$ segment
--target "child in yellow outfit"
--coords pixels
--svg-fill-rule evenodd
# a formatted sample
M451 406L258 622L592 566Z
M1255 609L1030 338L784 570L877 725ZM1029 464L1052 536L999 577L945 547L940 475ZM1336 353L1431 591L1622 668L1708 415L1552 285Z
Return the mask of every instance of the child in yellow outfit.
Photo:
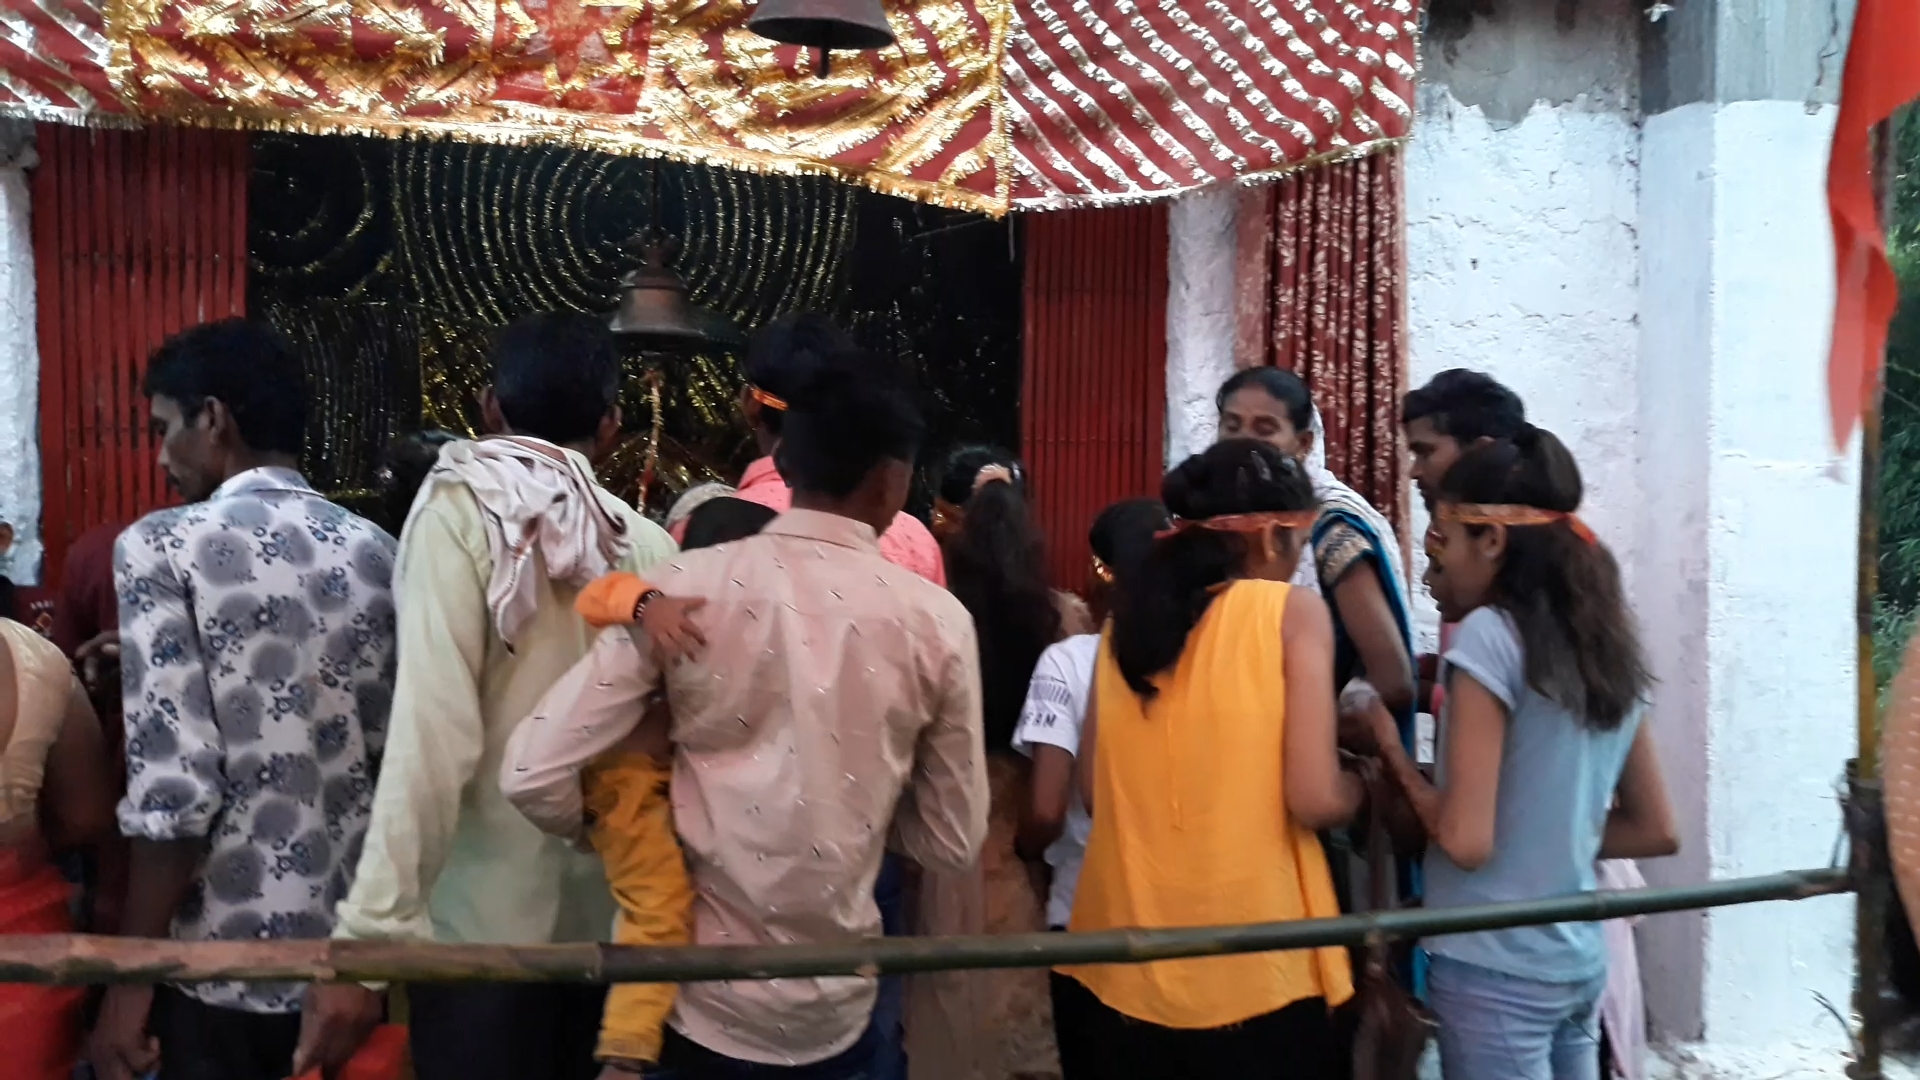
M654 703L633 733L590 765L581 778L588 839L600 857L620 911L613 938L621 945L669 945L689 942L692 888L673 826L670 796L671 748L666 738L672 724L664 701ZM609 988L596 1054L604 1064L602 1080L634 1075L659 1059L665 1023L677 995L676 985L621 983ZM575 610L594 628L629 624L650 587L635 575L618 571L594 581L577 596ZM689 520L686 548L706 546L755 534L775 515L747 512L723 505L742 500L720 499L704 505ZM692 628L680 625L675 634L684 634Z
M690 940L691 884L673 827L669 789L671 767L663 753L665 725L651 713L665 709L657 704L633 735L590 765L581 777L588 838L601 859L619 909L613 940L622 945L683 945ZM596 1054L605 1065L603 1080L625 1073L630 1075L659 1060L664 1024L678 992L674 984L619 983L609 987Z

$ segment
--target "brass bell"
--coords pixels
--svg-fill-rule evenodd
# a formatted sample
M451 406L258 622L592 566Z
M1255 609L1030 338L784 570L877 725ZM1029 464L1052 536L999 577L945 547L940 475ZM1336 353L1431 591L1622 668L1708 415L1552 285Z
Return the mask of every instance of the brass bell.
M638 249L641 264L621 279L621 303L608 324L615 334L637 338L649 345L664 347L688 346L703 342L709 337L697 325L684 281L670 268L678 249L677 242L658 233L635 237L630 243Z
M779 42L818 49L818 74L824 76L828 69L828 53L833 50L854 51L876 50L896 43L880 0L759 0L746 25L757 34Z

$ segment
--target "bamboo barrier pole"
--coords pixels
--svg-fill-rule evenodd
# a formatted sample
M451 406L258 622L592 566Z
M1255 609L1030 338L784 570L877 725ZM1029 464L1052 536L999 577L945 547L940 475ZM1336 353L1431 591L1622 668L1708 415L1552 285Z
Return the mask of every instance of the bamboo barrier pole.
M388 943L330 940L193 943L80 935L0 936L0 982L62 984L223 981L227 980L441 982L466 981L553 982L684 982L822 976L869 976L945 970L1118 963L1335 946L1558 922L1600 921L1628 916L1770 901L1797 900L1849 891L1853 887L1846 870L1830 868L1667 888L1587 893L1545 900L1434 910L1413 909L1321 919L1224 927L925 938L881 938L817 945L636 947L593 943L526 946Z
M1882 777L1880 771L1880 720L1878 688L1873 663L1874 608L1878 592L1879 520L1877 508L1882 439L1882 398L1885 384L1884 358L1882 374L1862 409L1857 550L1857 756L1849 770L1850 803L1866 812L1876 823L1884 821ZM1871 852L1861 865L1873 868L1860 876L1855 899L1856 970L1853 1009L1858 1022L1857 1057L1848 1070L1851 1080L1881 1080L1885 1011L1881 999L1884 980L1886 929L1892 886L1884 843L1884 825L1876 825L1873 834L1883 849ZM1884 233L1890 221L1897 128L1883 120L1874 128L1872 157L1873 185Z

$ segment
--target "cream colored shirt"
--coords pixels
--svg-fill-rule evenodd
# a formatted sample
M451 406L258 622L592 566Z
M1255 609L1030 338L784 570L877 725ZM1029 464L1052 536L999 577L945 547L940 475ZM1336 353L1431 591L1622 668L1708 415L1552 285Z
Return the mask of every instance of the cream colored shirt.
M565 676L511 739L500 781L508 799L555 837L576 836L581 822L580 769L635 728L649 696L664 687L673 716L672 808L695 884L694 929L698 944L823 943L882 935L873 890L890 827L893 846L929 869L963 870L977 858L987 830L988 802L975 632L970 616L951 593L882 559L872 528L843 517L801 510L784 513L755 538L681 555L647 579L669 595L707 600L695 616L709 643L699 657L662 669L651 650L621 627L607 630L589 657ZM875 998L875 979L850 977L690 984L682 987L672 1024L693 1042L738 1060L784 1065L815 1063L848 1049L867 1026Z
M493 565L481 509L466 487L445 483L425 497L401 541L398 559L398 671L388 738L367 836L352 889L336 909L335 937L501 944L607 940L615 910L599 860L539 831L503 799L496 779L508 737L544 693L590 650L593 632L573 610L576 589L550 580L535 555L537 602L510 652L492 625L486 592ZM628 524L629 555L618 568L642 574L677 550L668 535L604 489L600 501Z

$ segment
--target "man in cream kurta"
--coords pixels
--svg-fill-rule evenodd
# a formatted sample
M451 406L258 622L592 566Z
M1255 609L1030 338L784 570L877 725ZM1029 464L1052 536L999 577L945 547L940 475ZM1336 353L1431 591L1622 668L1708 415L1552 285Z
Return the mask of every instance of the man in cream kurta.
M336 910L336 938L515 945L608 939L616 910L598 857L540 832L503 799L496 777L508 736L561 675L587 654L595 635L573 608L578 589L612 569L643 574L677 549L666 533L598 484L582 451L608 444L618 433L619 356L604 325L582 316L532 315L506 328L493 345L494 382L482 398L486 426L498 436L444 446L403 528L396 568L399 661L387 747L354 885ZM561 1080L591 1071L604 987L484 983L409 986L409 1025L417 1080ZM316 987L297 1065L336 1066L357 1046L378 1016L378 999L355 986Z
M502 944L605 940L615 909L598 858L540 832L502 797L496 779L507 738L548 689L590 650L595 634L572 609L577 590L542 573L530 574L537 602L511 650L495 631L488 611L486 569L492 564L481 507L466 488L443 484L412 515L398 559L399 648L403 659L395 691L393 723L358 879L337 913L337 937ZM604 501L625 519L632 544L617 569L643 574L676 550L665 532L604 491Z

